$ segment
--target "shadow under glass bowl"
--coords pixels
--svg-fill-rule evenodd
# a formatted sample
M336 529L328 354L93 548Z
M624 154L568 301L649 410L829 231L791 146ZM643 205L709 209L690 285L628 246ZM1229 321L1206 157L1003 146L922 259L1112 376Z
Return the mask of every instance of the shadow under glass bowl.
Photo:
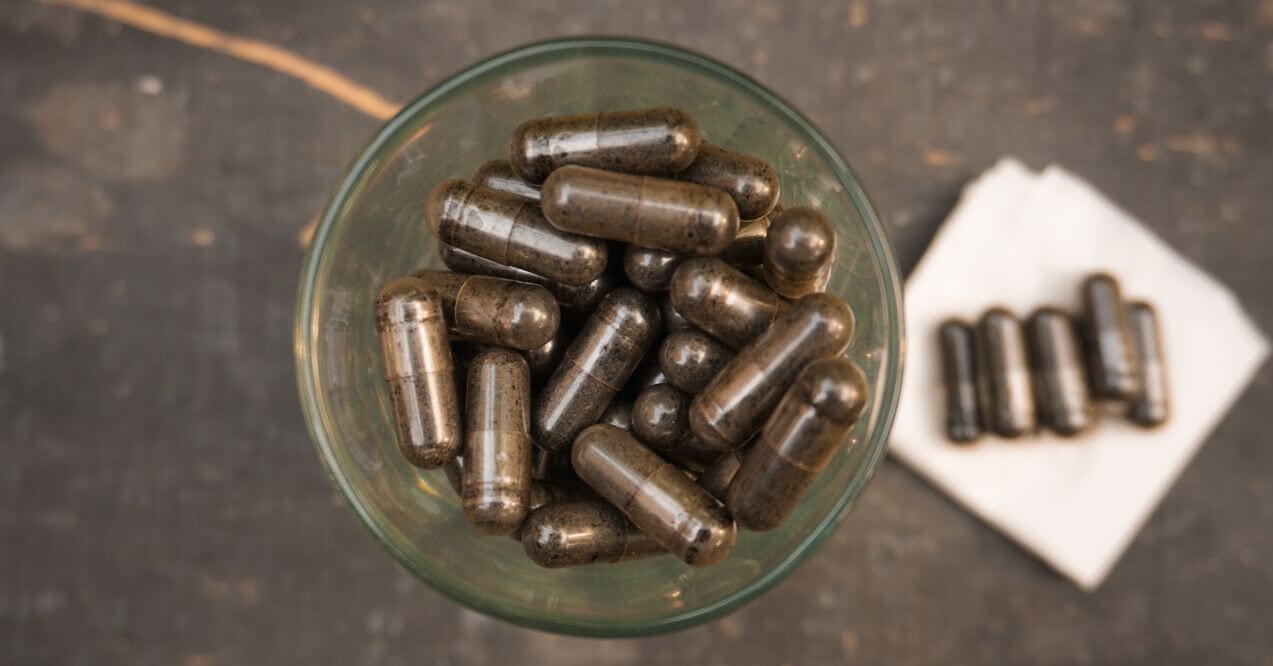
M301 401L315 446L337 488L381 545L412 573L456 601L487 614L538 629L590 636L635 636L673 630L721 616L775 585L825 541L847 513L883 456L900 388L903 331L900 284L895 260L875 212L851 170L820 133L784 101L737 71L697 54L662 44L615 38L572 38L528 45L474 64L413 101L383 127L347 172L322 215L303 266L295 322L295 350ZM695 570L670 557L549 571L531 564L513 539L480 536L469 528L441 471L415 470L397 453L371 304L384 282L423 266L440 267L435 242L422 216L425 195L442 179L470 176L483 161L507 156L507 140L514 126L532 117L653 106L678 106L694 116L708 141L762 157L780 172L783 204L816 206L835 222L839 236L837 264L829 289L846 300L856 313L857 332L849 353L872 381L872 404L786 524L767 534L741 533L734 553L718 566Z

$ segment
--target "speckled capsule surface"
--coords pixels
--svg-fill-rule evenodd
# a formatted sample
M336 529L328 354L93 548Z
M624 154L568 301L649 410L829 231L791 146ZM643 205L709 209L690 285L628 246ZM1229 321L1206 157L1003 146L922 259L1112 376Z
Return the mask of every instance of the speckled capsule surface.
M1166 422L1170 414L1170 395L1165 358L1156 311L1150 304L1136 301L1127 306L1127 317L1129 322L1134 351L1141 374L1141 390L1129 405L1127 414L1132 421L1144 427L1155 427Z
M481 165L476 171L471 179L474 184L509 193L537 202L541 199L538 186L526 182L516 173L509 162L505 160L492 160Z
M701 392L735 355L734 351L711 336L696 328L689 328L672 332L663 340L659 352L660 367L672 385L692 395Z
M1084 311L1083 322L1085 339L1084 344L1088 354L1089 382L1096 398L1111 400L1130 400L1140 392L1140 373L1136 360L1127 313L1118 281L1108 274L1094 274L1085 279L1081 288Z
M758 158L703 142L693 163L677 174L676 178L718 189L727 193L734 201L741 219L748 220L758 219L769 213L778 200L780 192L780 180L774 169L766 162Z
M633 403L627 400L620 398L616 398L609 405L598 420L599 423L603 423L611 425L626 431L631 431L631 420Z
M559 568L597 563L611 563L648 557L666 553L665 549L633 525L621 512L604 500L596 499L582 499L552 502L533 512L524 524L521 534L523 547L530 560L544 568Z
M686 257L682 254L634 245L630 245L625 249L623 265L625 274L632 285L643 291L651 293L665 291L668 287L675 270Z
M1024 326L1033 383L1037 417L1041 424L1063 436L1074 436L1087 429L1094 420L1093 406L1090 400L1082 353L1078 341L1073 320L1065 313L1054 308L1041 308L1033 313Z
M541 286L494 277L427 269L412 274L425 282L442 298L446 321L459 336L485 344L523 350L535 349L550 342L560 326L560 310L553 296Z
M984 313L978 324L977 334L978 346L979 399L982 404L983 422L986 428L1004 437L1013 438L1032 431L1036 428L1036 414L1026 349L1021 323L1017 317L1003 308L993 308Z
M670 384L660 384L648 388L640 393L633 405L631 416L631 432L644 444L666 460L674 463L690 471L701 472L719 457L719 453L702 445L689 429L688 412L692 397Z
M530 389L529 373L525 359L515 351L494 347L481 350L470 366L466 412L462 506L468 522L477 532L493 535L507 535L521 524L528 512L533 444L529 434Z
M759 219L740 223L740 228L734 239L718 257L722 261L732 266L739 267L754 267L762 265L764 254L764 245L770 223L770 217L766 216Z
M581 483L570 483L566 484L534 479L531 483L531 488L529 496L527 519L508 535L511 539L521 542L522 532L532 513L551 503L581 500L600 501L597 495L589 488Z
M795 298L824 289L828 281L835 257L837 244L835 230L829 219L817 210L802 207L788 209L771 216L763 248L763 274L768 285L777 293L788 298Z
M724 503L726 500L728 488L741 466L745 449L721 454L699 475L696 482L718 500Z
M571 344L557 369L545 383L536 405L532 431L538 445L550 450L564 450L585 427L596 422L615 396L624 386L652 343L660 327L660 317L657 305L650 297L635 289L621 288L609 293Z
M375 320L381 344L385 378L390 395L399 449L411 464L426 469L438 468L458 454L461 444L461 428L452 359L441 300L425 283L414 277L394 279L381 290L375 305Z
M605 424L596 424L579 433L572 450L572 460L576 471L590 487L625 514L640 530L681 560L693 566L706 566L723 560L733 548L736 538L735 523L722 505L675 466L665 461L626 432Z
M462 180L449 180L440 184L430 193L426 206L427 221L439 241L499 263L523 269L567 285L586 285L601 276L607 264L608 248L603 241L562 231L549 224L535 204L518 196L475 185Z
M974 441L982 435L981 410L977 389L976 341L973 328L969 324L956 320L947 320L941 324L938 334L946 407L946 434L951 441L963 443Z
M692 403L690 414L692 431L705 446L721 452L739 448L758 431L790 382L810 362L842 353L851 341L854 327L854 314L840 298L829 294L815 293L804 297L780 315L770 327L726 365Z
M729 196L719 190L691 183L648 176L618 173L579 166L566 166L555 171L544 181L541 192L541 204L544 215L553 226L567 232L589 235L682 254L708 256L720 253L733 241L739 223L737 210Z
M847 434L863 413L869 398L869 383L857 364L839 356L812 362L800 373L765 424L756 443L747 453L727 492L727 506L740 527L755 531L766 531L778 527L790 514L814 480L841 448Z
M566 165L580 165L627 173L662 175L673 174L689 166L696 158L701 142L701 136L696 124L688 114L673 108L650 108L541 118L525 122L514 130L510 143L510 162L517 173L529 183L541 183L555 170Z
M442 243L438 243L438 254L445 265L454 272L485 275L538 285L547 289L557 301L561 308L573 311L590 311L614 286L614 279L608 270L587 285L566 285L522 269L500 264L462 249Z
M674 273L669 293L673 306L690 322L732 348L739 349L750 343L767 329L786 305L774 291L738 270L716 259L695 258L685 261Z

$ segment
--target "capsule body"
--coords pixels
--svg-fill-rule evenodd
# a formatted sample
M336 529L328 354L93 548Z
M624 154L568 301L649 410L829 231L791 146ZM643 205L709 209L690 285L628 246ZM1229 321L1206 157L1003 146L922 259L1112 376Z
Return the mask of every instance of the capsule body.
M624 273L632 285L643 291L652 293L666 290L677 267L685 259L684 255L672 252L629 244L624 253Z
M532 561L545 568L560 568L595 563L611 563L653 556L667 552L661 546L630 523L623 514L603 499L578 499L552 502L534 511L523 526L521 539L525 552Z
M1034 313L1026 323L1026 338L1035 392L1036 413L1042 424L1060 435L1073 436L1087 429L1093 421L1093 409L1083 366L1083 360L1073 322L1067 314L1053 308L1042 308Z
M513 194L535 202L540 200L539 188L523 180L513 169L510 163L505 160L492 160L481 165L472 177L472 182L477 185Z
M865 376L855 364L841 356L812 362L798 376L767 421L756 443L747 453L727 492L727 505L741 528L757 531L766 531L777 527L788 517L815 478L829 463L864 410L868 400L869 386Z
M763 273L767 283L777 293L788 298L796 298L825 288L834 262L837 242L833 225L823 214L811 208L790 208L771 216L763 250Z
M424 281L442 298L446 320L459 336L485 344L530 351L551 342L560 324L560 310L553 296L543 287L494 277L425 269L412 274Z
M694 327L672 332L664 339L659 352L660 367L672 385L691 395L701 392L735 355L734 351L711 336Z
M731 551L737 537L734 522L721 504L672 464L666 462L628 434L611 426L597 423L581 432L572 449L572 460L576 471L587 484L626 515L640 530L683 561L694 566L706 566L722 560Z
M633 405L631 416L632 433L643 443L663 458L691 471L701 472L719 457L719 453L702 445L689 429L688 414L691 398L681 390L669 384L660 384L648 388L641 392Z
M441 301L426 284L414 277L396 279L384 287L376 301L376 323L381 345L399 447L405 458L413 465L426 469L434 469L453 459L460 450L461 428L452 359Z
M438 185L429 196L426 212L431 229L440 241L496 262L525 270L568 285L585 285L600 277L606 266L608 249L603 241L558 230L548 223L534 203L518 196L479 186L460 180L449 180Z
M710 256L723 251L733 239L738 229L738 213L730 197L719 190L681 181L607 171L578 166L565 166L555 171L543 182L541 203L544 215L553 226L564 231L620 241L681 254Z
M507 535L520 525L528 512L533 444L529 435L530 383L526 361L519 353L507 349L487 348L478 353L470 366L464 453L463 508L470 525L482 534Z
M708 447L721 452L739 448L758 431L790 382L809 363L818 359L838 355L846 349L852 337L854 325L853 313L843 301L833 295L816 293L804 297L776 319L772 326L728 363L693 401L690 413L692 432Z
M445 265L454 272L485 275L538 285L548 290L553 296L561 307L573 311L590 311L614 285L614 280L608 271L586 285L566 285L525 270L501 264L474 254L466 250L442 243L438 243L438 254Z
M692 163L697 155L701 141L699 130L690 115L674 108L651 108L542 118L529 121L516 128L510 142L510 162L517 173L529 183L541 183L555 170L566 165L580 165L627 173L665 175L681 171Z
M759 158L702 142L696 159L688 167L677 174L677 178L725 191L734 201L741 219L754 220L762 217L769 213L777 202L780 194L780 182L777 174L769 164Z
M566 449L582 429L597 421L615 396L623 387L651 344L660 326L660 315L656 304L645 294L631 288L620 288L608 294L572 342L558 367L545 383L535 410L533 432L538 445L550 450Z
M1085 344L1088 354L1088 368L1092 390L1097 398L1109 400L1127 400L1135 397L1140 391L1139 372L1133 347L1130 326L1118 282L1108 274L1094 274L1085 280L1082 287L1082 298L1084 306L1084 322Z
M781 298L766 286L719 260L698 258L685 261L676 270L669 288L669 295L673 305L687 320L734 349L742 348L768 329L785 305Z
M960 321L948 320L941 325L938 336L942 359L943 377L946 400L946 431L950 440L957 442L972 442L982 435L981 410L978 399L975 334L972 327Z
M1127 313L1131 331L1133 345L1141 375L1141 392L1129 403L1128 416L1133 422L1145 427L1155 427L1166 422L1170 414L1170 394L1165 360L1156 312L1152 306L1143 302L1128 304Z
M722 503L726 501L728 488L740 469L743 458L743 451L732 451L718 455L717 459L703 471L696 481L702 487Z
M1002 308L992 308L983 314L978 326L979 362L979 397L983 407L985 427L1004 437L1012 438L1033 431L1036 425L1036 415L1026 349L1020 321L1013 314Z
M542 507L552 503L576 500L588 500L599 501L595 493L581 483L559 483L537 479L533 479L530 487L527 516L526 520L508 535L515 541L521 541L523 528L529 520L529 516Z

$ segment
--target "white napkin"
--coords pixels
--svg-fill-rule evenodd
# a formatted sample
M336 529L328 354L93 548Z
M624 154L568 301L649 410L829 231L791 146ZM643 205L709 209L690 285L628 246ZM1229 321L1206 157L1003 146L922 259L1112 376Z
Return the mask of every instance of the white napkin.
M1005 159L968 186L906 283L907 352L901 401L890 449L902 462L1087 591L1098 587L1172 483L1243 389L1267 355L1267 341L1242 311L1232 293L1079 178L1054 165L1037 174L1013 159ZM949 315L974 321L991 305L1005 305L1024 319L1035 308L1050 304L1077 311L1079 284L1084 276L1100 269L1119 277L1125 298L1149 300L1158 310L1171 391L1172 413L1169 422L1158 430L1144 431L1115 416L1103 415L1092 432L1070 441L1045 434L1011 441L988 436L970 445L951 444L944 435L945 416L936 328Z

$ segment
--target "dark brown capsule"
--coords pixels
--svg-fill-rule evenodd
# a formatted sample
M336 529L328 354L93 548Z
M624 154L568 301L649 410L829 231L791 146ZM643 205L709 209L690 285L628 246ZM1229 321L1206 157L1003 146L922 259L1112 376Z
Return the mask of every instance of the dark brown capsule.
M579 433L572 450L572 460L576 471L590 487L625 514L640 530L684 562L694 566L708 566L725 558L733 548L737 536L734 522L722 505L675 466L666 462L627 433L606 424L596 424Z
M521 540L527 556L537 565L547 568L559 568L596 563L612 563L664 554L666 550L630 523L623 514L603 499L583 499L552 502L533 512L523 526Z
M699 476L696 482L722 503L726 501L727 491L732 481L735 477L742 463L744 451L731 451L718 456L716 460Z
M639 174L668 175L682 170L691 164L697 155L701 141L699 130L690 115L674 108L651 108L542 118L529 121L516 128L510 142L510 162L517 173L527 182L540 183L554 171L566 165L580 165L620 172Z
M825 288L835 259L836 249L836 235L832 223L818 211L811 208L791 208L771 216L763 251L763 273L769 286L780 295L793 299Z
M762 265L764 254L764 245L770 223L770 217L766 216L756 220L742 223L734 241L720 254L718 258L729 265L741 268L746 267L756 267Z
M454 272L485 275L538 285L547 289L562 308L574 311L589 311L596 306L608 291L614 287L614 279L608 270L587 285L575 286L567 285L521 269L495 262L462 249L451 246L444 243L438 243L438 254L445 265Z
M1097 398L1110 400L1130 400L1140 393L1140 374L1133 345L1130 326L1118 282L1111 275L1094 273L1085 280L1081 288L1084 307L1084 320L1085 346L1088 352L1088 368L1092 389Z
M660 384L648 388L641 392L633 405L631 416L632 433L645 445L665 459L691 471L701 472L719 457L719 453L702 445L689 429L688 414L691 397L670 384Z
M788 517L810 485L841 448L847 434L863 413L869 399L869 384L864 374L855 364L842 356L812 362L798 376L765 424L756 443L748 452L728 489L727 505L741 528L762 532L776 528Z
M508 534L520 525L527 515L531 480L532 443L529 433L530 392L529 373L525 359L515 351L488 347L478 354L470 367L464 452L463 509L468 522L480 533L495 535Z
M652 343L660 327L660 316L657 306L651 298L634 289L620 288L608 294L569 347L561 363L545 384L536 407L533 428L535 439L540 446L550 450L566 449L581 430L597 421L615 396L624 386Z
M684 261L674 274L669 293L673 306L689 321L734 349L740 349L754 340L767 329L786 305L779 296L768 287L719 260L698 258Z
M513 194L535 202L540 200L539 188L522 180L514 170L509 162L505 160L492 160L481 165L472 177L472 182L477 185Z
M659 351L660 367L672 385L692 395L700 393L734 356L734 351L711 336L696 328L688 328L670 333L664 340Z
M549 223L534 203L518 196L475 185L462 180L448 180L437 186L428 197L426 213L430 227L439 241L494 261L535 273L567 285L586 285L601 276L606 266L608 248L603 241L558 230Z
M375 309L376 326L381 343L386 382L390 393L399 448L406 459L413 465L426 469L438 468L456 456L461 446L461 428L452 359L441 301L423 281L408 277L394 280L384 287L377 298Z
M1137 424L1146 427L1155 427L1166 422L1170 413L1170 397L1164 352L1156 312L1152 306L1143 302L1136 302L1128 305L1127 314L1131 330L1133 346L1141 374L1141 391L1129 404L1128 417Z
M626 431L631 431L632 402L619 398L615 398L602 414L598 422L609 424Z
M629 245L624 252L624 272L631 284L641 290L652 293L666 290L677 267L685 259L684 255L662 250Z
M509 534L510 538L521 542L523 528L529 520L529 516L546 505L561 502L582 500L595 501L603 501L589 488L580 482L568 483L559 483L537 480L532 480L529 496L528 513L527 520Z
M1083 366L1083 359L1072 319L1065 313L1053 308L1040 308L1027 320L1025 328L1037 415L1043 425L1063 436L1074 436L1087 429L1093 421L1093 409Z
M821 293L807 295L777 317L773 325L729 362L694 400L690 412L691 428L700 441L710 448L722 452L739 448L758 431L788 385L805 366L815 360L840 354L846 349L853 335L854 317L849 307L837 296Z
M770 165L761 159L703 142L695 160L689 167L677 174L677 178L722 190L734 200L741 218L745 220L757 219L767 215L777 202L780 194L780 183L777 173Z
M1026 349L1021 324L1017 317L1003 308L992 308L983 314L978 326L977 336L978 342L979 399L983 407L983 420L985 427L1004 437L1013 438L1032 431L1036 428L1036 414Z
M977 389L976 342L973 327L959 320L947 320L940 326L939 337L946 402L946 430L948 438L956 442L972 442L982 435L981 412Z
M484 344L522 350L535 349L551 342L560 325L560 310L553 296L541 286L494 277L427 269L414 272L413 276L425 281L442 299L447 322L457 335Z
M708 256L720 253L731 243L738 229L738 214L733 202L725 193L711 188L681 181L607 171L579 166L567 166L554 171L543 183L541 205L545 216L552 225L563 231L609 239L682 254Z

